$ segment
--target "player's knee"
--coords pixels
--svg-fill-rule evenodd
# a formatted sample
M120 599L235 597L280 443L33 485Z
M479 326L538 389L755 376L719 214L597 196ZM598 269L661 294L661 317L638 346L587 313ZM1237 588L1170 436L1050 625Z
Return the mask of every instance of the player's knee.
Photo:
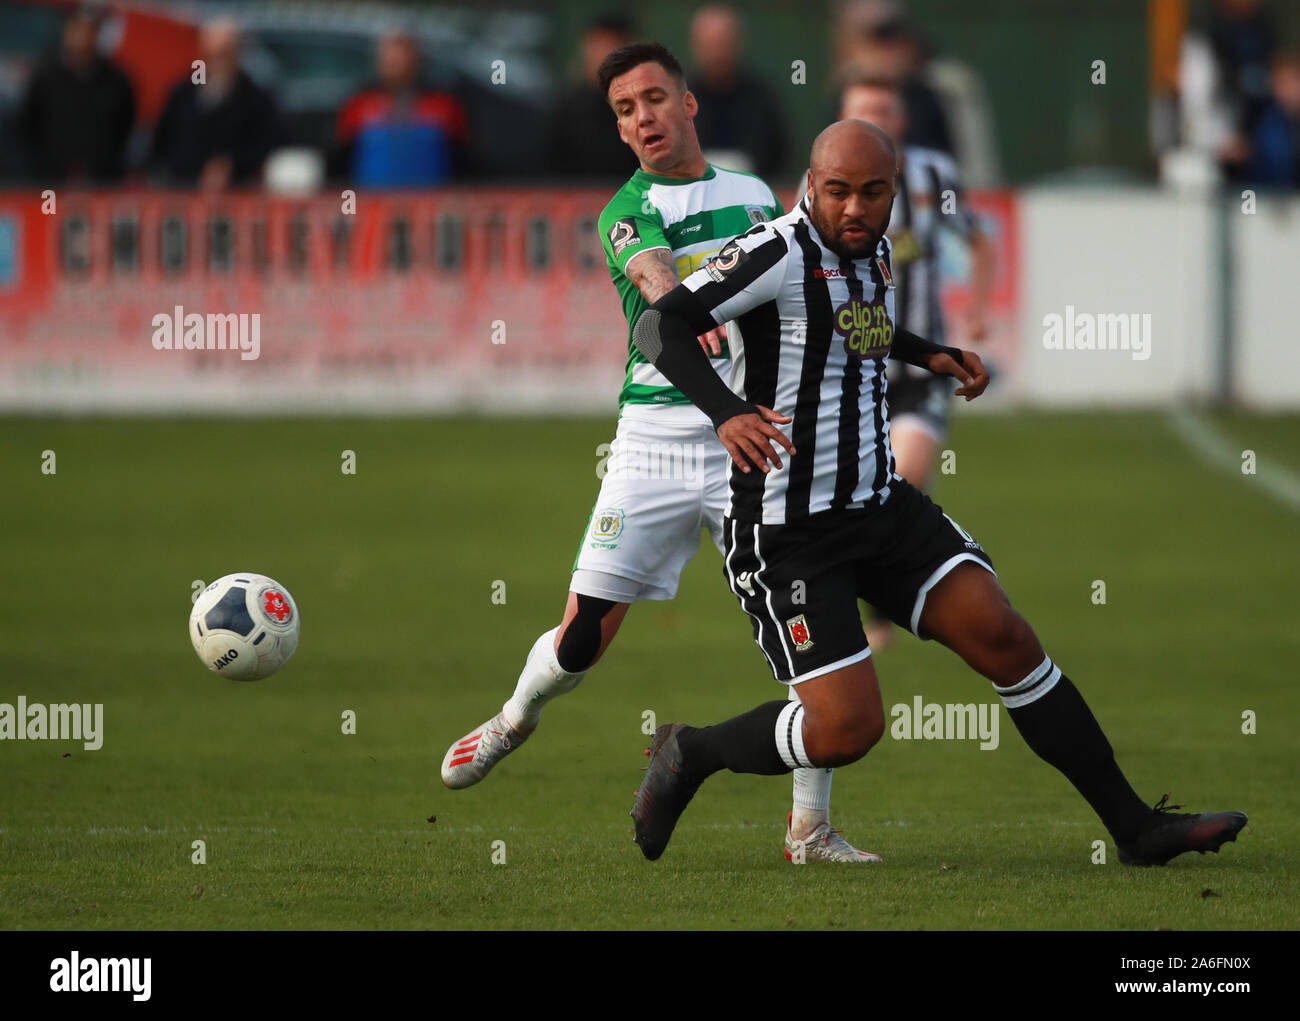
M837 719L820 724L805 736L805 746L812 761L821 768L847 765L864 757L884 734L884 719L878 714L863 713Z
M612 601L578 594L576 612L563 628L556 649L556 658L562 670L568 673L581 673L589 669L598 659L602 650L603 620L618 604Z
M1000 617L996 633L997 647L1009 653L1020 652L1031 648L1038 649L1038 641L1032 628L1023 616L1009 608Z
M1044 654L1032 627L1021 615L1009 607L999 608L982 630L986 654L994 662L1005 664L1005 669L1013 673L1023 668L1027 670L1037 666Z

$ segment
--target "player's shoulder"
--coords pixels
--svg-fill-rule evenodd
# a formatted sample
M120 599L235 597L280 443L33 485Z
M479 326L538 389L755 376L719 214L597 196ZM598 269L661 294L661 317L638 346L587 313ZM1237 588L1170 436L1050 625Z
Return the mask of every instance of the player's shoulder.
M620 219L630 216L642 216L653 215L654 211L653 206L645 201L644 189L638 179L638 175L634 174L611 198L602 210L598 220L602 230L606 230Z
M780 237L789 244L794 238L797 230L801 224L812 225L806 206L806 196L802 196L791 208L780 215L764 223L755 226L761 228L771 235Z
M728 168L710 163L708 165L719 179L744 182L756 182L757 186L770 192L770 188L762 177L755 173Z
M731 248L739 248L749 256L761 255L763 261L773 266L785 259L793 247L794 222L798 219L788 213L755 223L742 233L732 239L720 254L725 254Z
M708 164L714 172L716 181L722 186L748 194L753 199L760 201L765 205L780 206L779 200L771 186L758 174L721 167L714 164Z

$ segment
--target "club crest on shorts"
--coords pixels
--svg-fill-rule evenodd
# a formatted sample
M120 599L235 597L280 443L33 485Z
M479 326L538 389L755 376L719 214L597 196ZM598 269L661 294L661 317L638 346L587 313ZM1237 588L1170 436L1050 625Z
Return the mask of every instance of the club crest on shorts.
M804 614L800 614L787 620L786 625L795 644L796 651L801 652L806 651L813 646L809 628Z
M624 526L624 510L620 508L600 508L593 514L590 530L590 535L593 546L609 549L615 548Z

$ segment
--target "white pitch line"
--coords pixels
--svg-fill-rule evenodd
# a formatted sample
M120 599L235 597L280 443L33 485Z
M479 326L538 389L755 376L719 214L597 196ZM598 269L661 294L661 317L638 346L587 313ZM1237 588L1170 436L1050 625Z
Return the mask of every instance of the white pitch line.
M1235 449L1227 437L1213 426L1183 408L1166 416L1166 422L1174 433L1205 462L1253 483L1292 511L1300 513L1300 477L1278 464L1256 457L1256 472L1254 476L1241 476L1242 450Z
M408 828L376 827L332 827L330 832L335 834L405 837L413 835L523 833L537 834L585 832L595 830L631 830L631 823L614 823L535 826L501 825L438 826L434 829L424 831L422 823L414 823ZM188 839L196 834L227 833L238 835L297 836L290 832L268 827L128 827L124 826L104 827L47 826L27 828L9 826L0 828L0 835L21 836L34 833L53 834L83 834L91 836L182 836ZM738 830L781 832L784 828L778 823L716 822L712 823L687 823L682 826L691 830L733 831ZM847 826L864 829L913 827L919 824L902 820L848 820ZM970 827L1026 829L1043 825L1043 821L991 821L967 823ZM1091 824L1068 820L1045 820L1049 826L1076 828Z

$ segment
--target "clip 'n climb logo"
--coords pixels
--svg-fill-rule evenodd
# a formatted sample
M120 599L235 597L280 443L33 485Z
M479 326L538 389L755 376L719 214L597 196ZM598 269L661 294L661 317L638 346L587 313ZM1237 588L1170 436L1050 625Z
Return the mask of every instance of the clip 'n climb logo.
M892 342L893 325L883 303L866 303L855 297L838 306L833 313L833 326L836 333L843 337L846 349L850 355L863 359L882 359L888 356Z

